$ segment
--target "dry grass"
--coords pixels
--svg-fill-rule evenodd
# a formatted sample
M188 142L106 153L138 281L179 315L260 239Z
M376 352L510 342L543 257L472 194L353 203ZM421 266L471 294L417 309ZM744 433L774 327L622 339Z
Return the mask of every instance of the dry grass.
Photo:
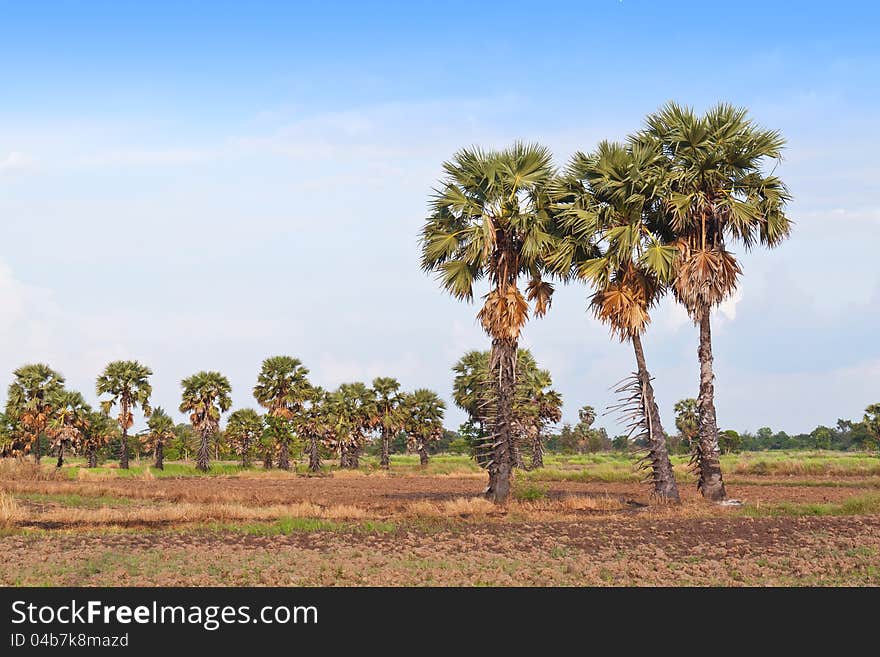
M479 516L497 512L495 505L487 499L480 497L463 497L441 502L420 501L411 503L407 506L407 515L421 517Z
M8 495L0 490L0 527L8 527L12 526L24 516L21 508L17 502L12 496Z
M0 479L20 481L62 481L66 479L65 475L60 469L54 468L44 468L30 460L4 458L0 460Z

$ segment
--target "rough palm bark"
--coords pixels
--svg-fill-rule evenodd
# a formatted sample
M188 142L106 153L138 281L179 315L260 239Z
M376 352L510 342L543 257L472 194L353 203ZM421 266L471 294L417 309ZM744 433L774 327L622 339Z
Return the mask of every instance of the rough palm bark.
M128 424L127 419L129 415L129 410L130 404L126 396L123 396L121 403L121 416L127 420L122 422L122 431L120 441L119 453L120 467L122 469L129 469L128 440Z
M272 467L272 458L271 451L267 449L264 453L263 460L263 468L266 470L270 470Z
M513 406L515 390L515 361L517 346L516 340L493 338L490 361L495 391L495 406L491 423L492 457L489 466L489 484L485 495L497 503L505 503L509 500L513 459Z
M318 439L316 435L312 434L309 439L309 463L308 467L310 472L315 473L319 472L321 468L320 452L319 451Z
M211 432L207 429L203 429L200 432L201 439L197 455L197 463L196 468L203 472L207 472L209 469L210 453L210 442Z
M63 445L59 445L58 452L58 458L56 464L56 468L61 468L63 464Z
M164 470L164 444L160 441L156 444L155 453L155 468L160 470Z
M648 457L651 463L654 488L654 494L660 498L669 501L680 502L680 497L668 451L667 435L662 425L658 406L656 402L650 375L647 368L643 347L639 334L634 334L631 338L637 363L637 373L643 397L649 453Z
M544 467L543 457L544 451L542 436L540 431L535 431L532 440L531 460L530 467L532 470Z
M279 448L278 467L283 470L290 471L289 444L287 440L284 440L280 442Z
M423 467L427 466L429 462L429 457L427 447L425 443L420 444L418 452L420 457L420 465Z
M41 432L38 431L35 438L34 443L35 448L34 451L34 458L36 463L40 465L41 459L41 447L40 442L41 436Z
M384 469L390 469L390 433L387 428L383 428L381 438L381 451L380 466Z
M700 384L698 400L699 415L698 454L699 477L698 487L704 498L716 501L724 500L727 496L721 470L716 413L714 402L714 380L710 317L709 309L704 309L699 323L700 331L700 341L698 351L700 366Z
M90 447L88 451L88 468L93 468L97 467L97 447Z

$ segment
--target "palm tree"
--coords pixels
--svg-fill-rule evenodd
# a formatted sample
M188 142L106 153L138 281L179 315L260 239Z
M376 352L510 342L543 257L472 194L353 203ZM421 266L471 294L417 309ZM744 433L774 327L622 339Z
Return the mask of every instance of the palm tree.
M779 161L785 143L779 132L758 127L747 116L747 110L720 103L699 117L690 108L671 103L647 118L646 127L632 142L657 143L665 155L663 192L668 212L668 225L675 235L679 252L673 288L676 297L685 307L700 331L698 355L700 366L698 450L695 455L699 473L698 486L703 496L714 501L727 498L720 465L717 422L714 398L714 380L710 312L735 290L741 269L737 259L727 248L729 242L738 242L748 249L758 244L772 248L780 244L790 233L791 223L785 213L785 207L790 198L787 188L777 176L763 172L767 159Z
M386 470L390 465L390 443L393 437L401 431L404 419L402 411L403 396L400 392L400 384L396 379L388 377L378 377L373 380L372 386L376 396L376 405L378 424L381 435L381 451L380 466Z
M181 383L183 390L181 403L179 407L180 412L189 413L191 424L200 437L200 444L197 457L197 469L205 473L209 470L210 440L219 427L220 415L231 407L231 386L227 378L217 371L202 371L184 379Z
M468 414L468 419L464 426L470 436L472 454L480 467L487 467L491 459L491 442L487 447L485 438L487 434L488 393L492 388L492 384L489 380L489 352L472 350L464 354L452 368L455 374L453 382L453 403Z
M25 440L24 452L32 450L36 463L40 463L41 455L40 441L51 417L53 396L62 390L65 380L62 375L44 364L30 364L17 368L13 373L14 379L8 388L6 412L7 419L19 425Z
M229 438L234 449L241 459L242 468L249 468L252 448L259 440L263 430L263 419L255 410L248 408L236 410L229 416L226 428L226 434Z
M868 433L873 438L879 450L880 448L880 403L876 403L868 406L865 410L863 421Z
M56 448L58 459L55 467L61 468L63 464L64 447L76 448L89 426L92 410L79 392L62 389L57 391L52 395L51 402L52 409L50 419L47 425L47 434L51 440L50 449Z
M565 277L575 277L594 285L595 291L589 303L596 318L610 326L613 335L633 346L637 368L633 378L617 389L628 396L619 406L626 414L632 432L638 431L647 448L646 460L650 464L654 493L660 499L679 503L680 499L668 451L667 436L663 428L641 338L650 322L650 309L664 293L667 282L672 280L677 249L664 241L664 211L657 191L662 179L663 152L652 142L625 144L602 142L593 154L576 153L569 165L561 188L558 221L568 241L551 260L556 272Z
M119 457L121 469L129 469L128 443L128 431L133 424L133 409L140 405L146 418L150 416L152 410L149 404L152 388L148 380L153 373L151 369L136 361L115 361L108 364L102 374L97 378L96 391L98 395L109 394L112 398L101 402L102 411L108 416L115 405L119 406L118 422L121 430Z
M674 407L675 419L676 426L682 441L689 450L694 452L696 447L696 442L699 435L699 413L697 400L693 398L688 398L677 401Z
M299 431L308 441L307 449L309 462L308 468L311 473L320 473L321 465L319 442L327 440L332 424L327 401L328 396L325 390L318 386L311 386L307 403L301 410L298 423Z
M535 316L542 316L549 308L553 287L541 278L544 270L543 255L553 244L546 189L554 174L549 150L540 146L517 143L502 151L486 151L476 148L462 150L443 165L446 175L432 201L432 211L422 231L422 269L437 273L441 285L457 299L472 301L474 283L486 278L491 286L477 317L492 340L490 367L495 392L486 416L491 428L492 458L488 465L489 477L488 496L498 503L505 503L509 497L514 451L513 414L517 347L521 331L529 316L529 300L535 303ZM529 278L525 298L518 287L522 275Z
M310 385L307 378L309 371L298 359L285 356L277 356L264 359L253 393L258 403L268 410L266 421L279 446L278 465L285 470L290 470L289 455L289 444L292 434L291 422L308 398Z
M82 453L86 455L88 469L97 467L97 454L99 449L108 444L115 438L119 432L117 423L101 412L92 411L89 417L88 424L81 438L80 445Z
M410 448L419 454L421 467L427 466L429 460L428 449L431 442L439 441L443 435L443 421L445 404L435 392L427 389L417 389L412 393L405 396L403 403L405 416L404 427Z
M147 450L154 452L155 462L155 469L164 470L164 448L174 440L176 436L174 429L175 424L173 419L160 407L156 407L147 422L148 430L141 438L141 442Z
M531 353L527 350L520 350L518 361L518 390L516 412L521 435L524 443L523 448L529 449L531 453L530 469L543 468L544 436L547 426L561 421L562 401L561 394L551 388L552 379L549 371L540 369Z
M377 416L374 392L361 382L341 384L337 390L329 395L327 404L332 423L330 443L340 450L340 468L355 469L359 468L359 458L364 444L375 425Z

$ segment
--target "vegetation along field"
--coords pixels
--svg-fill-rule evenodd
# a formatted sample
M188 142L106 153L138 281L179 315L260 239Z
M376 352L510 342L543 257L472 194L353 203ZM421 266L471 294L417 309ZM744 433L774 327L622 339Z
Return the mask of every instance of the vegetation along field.
M211 475L202 474L191 464L166 462L164 471L134 461L127 472L112 466L90 469L75 460L60 469L7 459L0 465L0 547L5 557L0 565L2 585L533 585L880 585L880 458L865 453L777 452L722 455L728 485L743 505L721 506L701 499L683 456L672 457L682 496L681 505L655 504L627 454L548 455L544 470L516 473L511 504L501 508L482 497L485 476L466 455L436 455L424 469L413 456L393 455L389 471L379 468L377 457L364 459L357 470L324 469L319 475L218 464Z

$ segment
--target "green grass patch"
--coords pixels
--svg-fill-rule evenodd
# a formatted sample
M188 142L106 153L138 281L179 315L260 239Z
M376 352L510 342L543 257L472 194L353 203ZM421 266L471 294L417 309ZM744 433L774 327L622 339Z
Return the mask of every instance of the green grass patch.
M130 506L137 501L129 498L106 496L85 496L77 494L56 494L34 493L16 493L12 495L18 499L35 502L60 504L60 505L69 507L92 508L98 508L106 506Z
M806 516L839 516L862 515L880 513L880 494L873 493L851 498L839 503L781 503L769 505L746 505L738 512L742 515L753 517Z
M513 488L513 494L515 498L520 501L534 501L546 499L548 492L547 486L537 483L529 481L516 481Z

